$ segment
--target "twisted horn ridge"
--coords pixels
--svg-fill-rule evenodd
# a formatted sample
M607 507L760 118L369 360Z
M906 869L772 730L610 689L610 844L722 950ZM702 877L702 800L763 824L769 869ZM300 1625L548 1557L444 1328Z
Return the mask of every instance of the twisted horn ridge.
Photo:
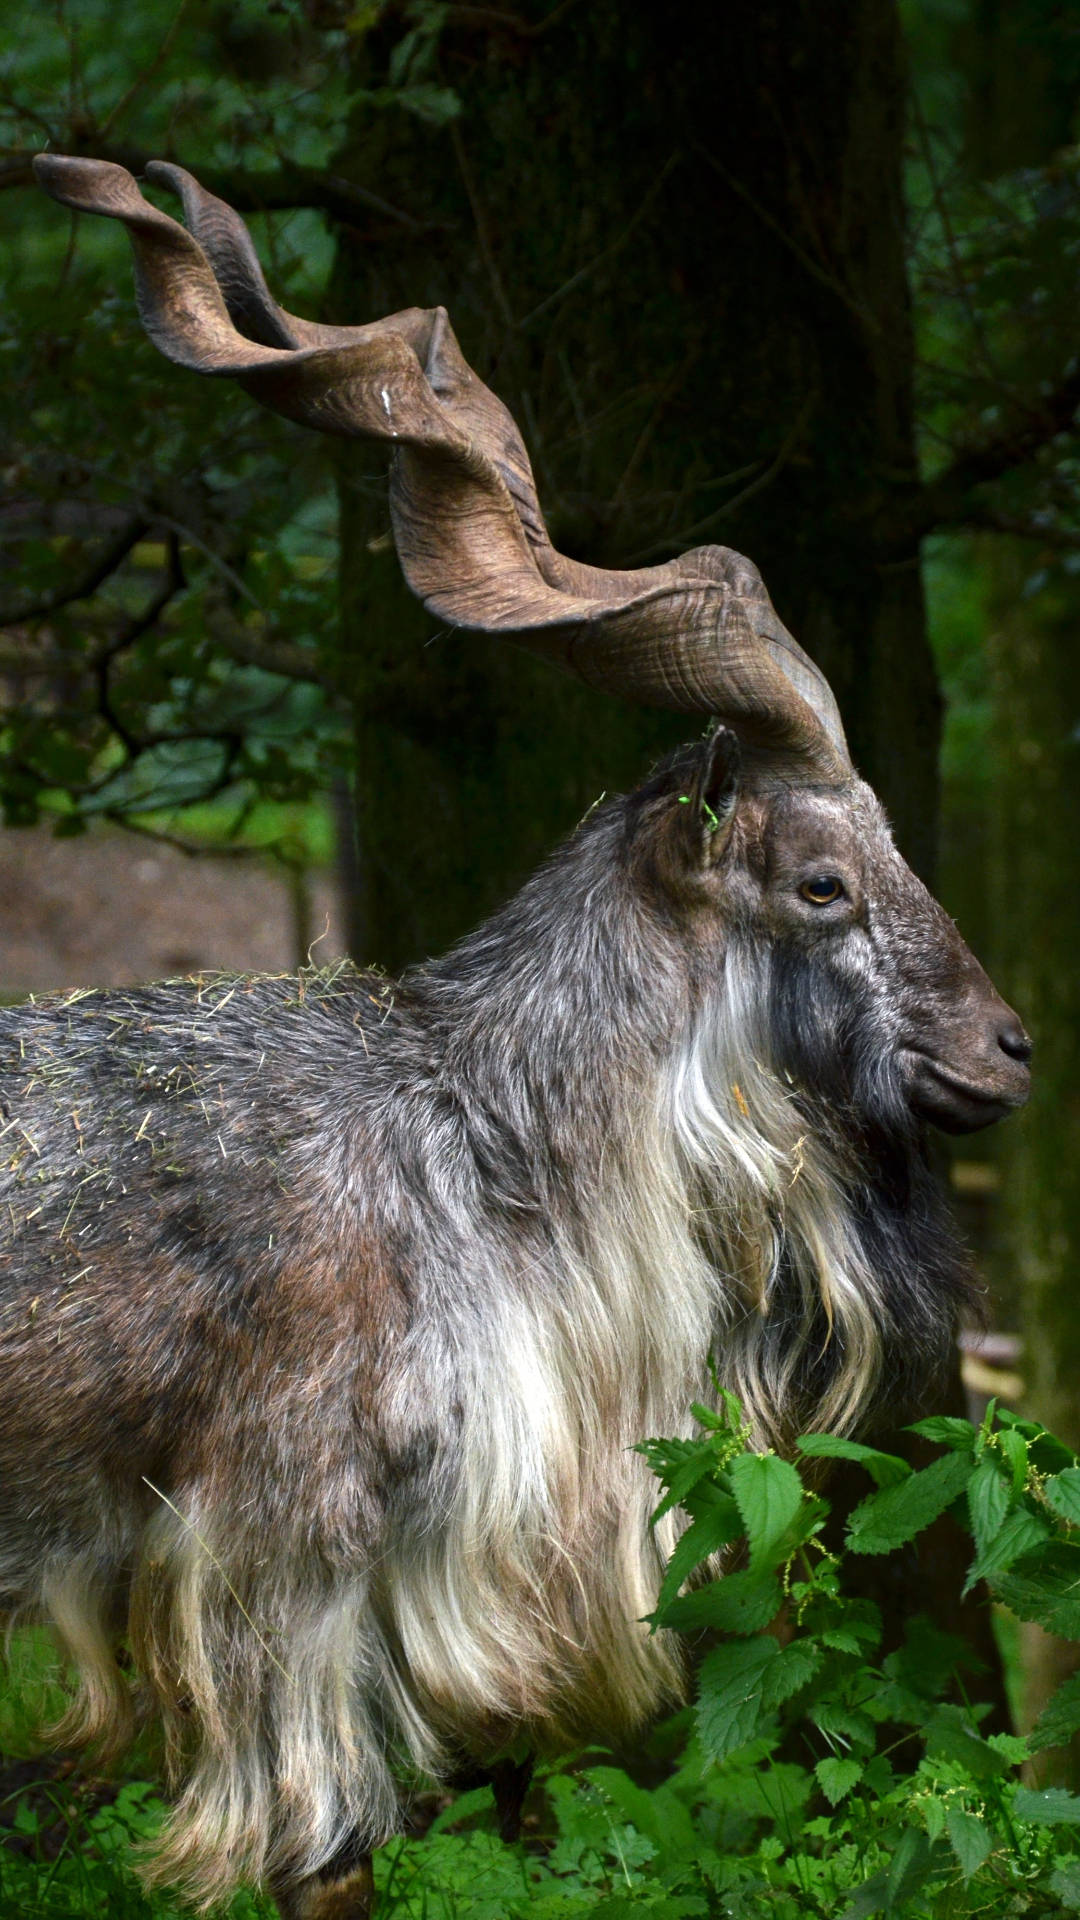
M166 356L193 371L236 378L257 400L293 420L333 434L380 438L392 446L390 501L395 543L406 580L432 613L455 626L502 634L562 665L598 689L673 710L718 715L750 745L780 756L805 778L840 785L852 775L835 698L823 675L782 626L753 564L728 548L703 547L654 568L611 572L570 560L555 550L547 534L526 449L510 413L465 362L443 308L406 310L364 327L329 327L290 316L271 297L247 229L235 211L175 165L151 162L146 177L180 195L186 228L145 200L130 173L112 163L44 154L34 162L38 181L53 198L76 210L110 215L126 225L134 248L139 315L150 338Z

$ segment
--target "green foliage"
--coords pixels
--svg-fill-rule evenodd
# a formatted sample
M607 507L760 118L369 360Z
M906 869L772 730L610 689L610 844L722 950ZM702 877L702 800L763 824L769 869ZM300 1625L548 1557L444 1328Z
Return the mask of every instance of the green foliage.
M951 1417L918 1423L917 1433L943 1450L920 1472L895 1457L825 1434L803 1436L799 1457L853 1459L866 1470L872 1488L848 1517L844 1553L827 1551L821 1536L829 1505L792 1464L752 1449L736 1403L726 1394L718 1411L701 1408L699 1438L649 1441L643 1448L662 1484L657 1514L680 1505L688 1523L668 1571L652 1631L720 1622L727 1637L700 1650L693 1708L660 1733L676 1760L663 1783L647 1790L619 1766L576 1757L541 1770L523 1845L501 1843L486 1790L471 1790L443 1809L422 1838L395 1840L376 1859L381 1915L387 1920L608 1920L653 1914L668 1920L725 1914L736 1920L965 1920L1018 1920L1080 1911L1080 1798L1060 1788L1031 1786L1021 1772L1032 1755L1080 1729L1080 1682L1063 1684L1028 1739L984 1732L969 1650L923 1618L910 1621L902 1644L885 1651L876 1607L844 1592L845 1555L885 1552L942 1519L968 1530L991 1592L1031 1618L1080 1638L1080 1548L1074 1501L1080 1462L1039 1426L991 1409L980 1427ZM140 1893L128 1869L131 1844L150 1833L161 1812L149 1787L52 1782L44 1792L8 1796L10 1845L0 1852L0 1911L43 1916L105 1913L154 1920L174 1909ZM24 1677L27 1690L48 1693L38 1651ZM237 1920L270 1911L242 1895L233 1910Z
M697 1441L655 1441L643 1448L664 1489L657 1514L680 1504L690 1520L670 1563L652 1628L710 1626L733 1636L707 1648L698 1666L692 1732L670 1779L648 1794L615 1768L554 1771L544 1782L556 1836L542 1855L534 1846L515 1856L528 1879L528 1897L513 1894L512 1868L477 1849L479 1836L440 1835L437 1874L431 1842L402 1846L396 1860L410 1860L410 1912L469 1916L495 1911L465 1892L471 1870L498 1875L504 1914L728 1914L748 1920L863 1920L863 1916L1040 1916L1080 1910L1080 1797L1022 1783L1029 1755L1080 1728L1080 1685L1062 1686L1029 1740L981 1731L987 1709L971 1701L972 1658L965 1646L923 1619L910 1622L903 1644L884 1653L876 1608L844 1593L843 1560L821 1544L827 1504L790 1463L750 1450L737 1406L727 1396L718 1414L698 1408L704 1428ZM949 1416L922 1422L914 1430L943 1451L920 1472L896 1457L831 1435L804 1435L802 1457L851 1459L866 1469L872 1488L847 1519L844 1553L886 1553L948 1516L971 1533L974 1560L995 1595L1019 1594L1027 1617L1059 1629L1077 1583L1076 1494L1080 1471L1072 1454L1037 1425L992 1410L980 1427Z
M848 1523L848 1545L856 1553L887 1553L906 1543L939 1517L965 1487L973 1472L973 1462L961 1453L947 1453L921 1472L914 1473L895 1486L883 1488L868 1496L855 1510Z
M1040 1714L1028 1736L1028 1744L1033 1751L1066 1744L1080 1725L1080 1672L1071 1676L1060 1685L1053 1697Z
M30 184L29 155L42 148L102 154L140 170L145 155L175 156L221 190L233 182L281 299L297 312L318 310L335 254L323 175L356 125L397 110L443 121L457 110L452 94L429 78L443 10L422 0L408 9L390 86L365 92L352 72L359 47L383 9L249 0L150 0L119 12L101 0L60 0L56 8L29 10L0 83L0 175L0 255L8 297L0 323L0 351L12 376L0 384L9 584L0 597L0 674L15 692L0 725L0 812L10 825L46 819L68 835L100 816L200 844L207 837L248 844L251 813L263 803L295 809L326 788L351 751L350 717L336 650L337 504L330 447L263 415L227 383L183 380L143 337L132 297L128 241L113 223L67 215ZM289 860L299 856L289 833L263 843Z
M159 1825L164 1810L150 1784L133 1780L102 1792L101 1783L56 1781L32 1794L8 1795L0 1807L4 1843L0 1847L0 1913L8 1920L130 1920L165 1920L179 1910L167 1896L145 1894L130 1869L134 1851L148 1840ZM228 1920L271 1920L275 1910L271 1901L242 1890L227 1908Z

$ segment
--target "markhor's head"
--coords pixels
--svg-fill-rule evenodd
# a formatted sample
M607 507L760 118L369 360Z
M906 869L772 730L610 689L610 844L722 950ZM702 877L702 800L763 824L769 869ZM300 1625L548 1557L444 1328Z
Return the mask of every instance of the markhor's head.
M567 559L550 544L525 447L510 413L467 365L442 309L411 309L359 327L329 327L291 316L273 301L243 221L179 167L154 161L146 176L181 196L186 229L147 201L126 169L106 162L43 154L34 165L45 190L68 207L118 218L134 247L140 316L151 338L173 361L204 374L233 377L269 408L323 432L380 439L391 447L390 505L396 546L407 581L433 614L452 625L505 635L604 690L723 723L705 744L687 751L641 793L630 815L648 830L659 880L699 948L703 976L732 940L769 961L769 1043L776 1068L810 1089L846 1097L867 1121L896 1123L898 1101L909 1115L957 1133L985 1126L1025 1099L1029 1042L948 919L899 857L880 807L852 767L837 706L824 675L782 626L753 563L727 548L703 547L654 568L610 572Z
M855 1123L892 1132L923 1120L954 1134L985 1128L1028 1098L1030 1041L949 918L897 852L883 809L870 788L848 768L845 779L795 779L760 751L743 756L734 730L721 726L700 744L677 753L632 800L627 813L628 857L691 947L703 993L718 971L753 970L758 1004L754 1036L769 1065L813 1101L848 1111Z

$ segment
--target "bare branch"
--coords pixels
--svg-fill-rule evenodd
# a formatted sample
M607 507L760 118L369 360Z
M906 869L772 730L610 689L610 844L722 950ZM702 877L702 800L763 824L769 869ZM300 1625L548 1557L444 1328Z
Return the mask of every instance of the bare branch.
M987 376L996 387L1005 391L1006 384L993 360L981 321L972 299L967 277L964 271L946 196L939 177L929 130L916 91L912 89L912 108L920 145L930 184L933 202L939 218L951 265L954 287L963 306L977 351Z
M681 154L675 151L668 158L651 183L644 197L620 233L565 281L515 324L522 330L526 329L578 287L602 265L620 252L637 228L647 216L674 169L680 164Z
M579 0L560 0L544 18L537 22L526 22L517 15L487 6L467 4L451 4L447 10L448 18L453 22L468 26L490 27L494 31L508 32L523 39L533 39L545 35Z
M0 678L23 681L68 676L74 673L87 673L90 664L84 655L57 649L32 655L14 649L10 651L0 650Z
M38 111L17 97L6 82L0 85L0 104L19 119L37 126L47 139L51 139L53 130L50 122Z
M1066 552L1080 551L1080 529L1066 527L1034 518L1000 512L974 503L961 524L967 528L992 531L1035 542L1050 550Z
M343 176L283 161L278 170L226 172L209 168L200 170L200 181L210 192L227 199L239 212L252 213L309 208L350 224L374 213L418 236L437 231L442 224L421 220L377 194ZM113 161L140 177L150 159L166 157L92 135L78 139L58 129L55 142L84 157ZM0 163L0 189L36 185L32 171L32 152L12 153Z
M256 856L262 857L274 852L274 847L254 846L241 843L220 844L186 840L182 836L150 826L136 816L124 813L121 809L105 808L96 813L95 818L102 819L149 840L178 852L191 859L250 860Z
M185 584L178 537L171 531L167 541L167 565L163 580L140 614L127 621L108 646L100 651L94 663L100 713L131 754L139 750L139 743L116 710L112 697L111 680L111 665L118 653L130 646L145 633L153 628L165 608Z
M688 540L698 537L735 512L748 500L767 488L785 468L796 449L819 395L814 386L807 392L790 429L766 470L757 474L746 486L704 517L631 557L633 565L673 546L683 547ZM758 461L742 471L751 473L762 464Z
M135 99L168 59L175 39L190 4L190 0L181 0L159 47L149 65L141 72L109 111L101 129L101 139L107 141L112 128L124 115Z
M831 272L812 259L786 228L763 206L743 183L729 171L717 157L696 141L692 149L749 207L756 216L794 256L805 272L834 294L871 334L880 334L881 326L875 315Z
M1077 411L1080 406L1080 361L1074 361L1051 392L1038 397L1022 415L1013 415L999 430L960 449L951 465L935 478L912 492L910 498L887 516L884 545L906 549L936 528L974 524L985 511L982 503L972 497L977 490L1027 462L1057 437L1074 431Z
M310 650L288 642L255 636L251 631L230 622L209 618L206 624L213 643L238 663L284 679L317 685L333 697L341 692L337 678ZM101 655L54 647L44 651L0 650L0 679L22 682L77 676L92 676L97 670ZM107 656L132 643L137 636L129 630L103 649ZM137 623L142 631L143 615ZM163 609L157 606L153 618Z
M484 211L478 195L458 124L453 120L449 129L452 148L472 215L480 255L489 279L495 303L506 326L513 329L514 317L508 296L499 270Z
M149 530L150 523L143 515L133 515L124 525L114 539L101 548L84 572L70 583L19 607L0 609L0 627L26 625L49 617L65 606L89 597L118 569L133 549Z
M260 636L234 622L209 618L207 624L212 640L240 664L250 666L270 674L319 686L332 695L340 691L338 680L329 667L321 663L314 652L301 646L269 636Z

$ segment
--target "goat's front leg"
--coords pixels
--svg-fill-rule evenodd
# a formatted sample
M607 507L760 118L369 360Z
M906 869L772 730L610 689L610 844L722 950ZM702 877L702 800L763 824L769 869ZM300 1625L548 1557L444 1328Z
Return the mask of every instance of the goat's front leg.
M332 1862L318 1874L290 1887L271 1886L282 1920L370 1920L374 1912L375 1892L371 1854L355 1856L348 1866Z
M535 1757L530 1753L521 1763L505 1759L494 1764L489 1771L500 1836L506 1843L518 1842L521 1836L524 1801L532 1779L535 1763Z

